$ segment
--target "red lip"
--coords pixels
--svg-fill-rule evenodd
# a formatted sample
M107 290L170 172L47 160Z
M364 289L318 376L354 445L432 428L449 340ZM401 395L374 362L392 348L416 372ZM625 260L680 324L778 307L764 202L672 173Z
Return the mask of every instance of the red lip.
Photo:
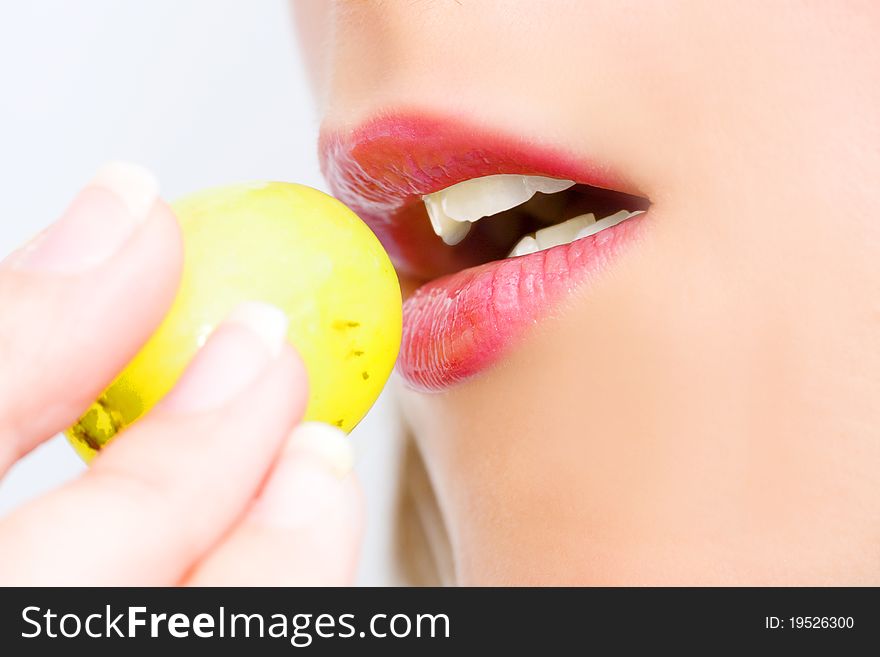
M597 187L632 192L634 187L602 165L582 162L564 152L479 128L464 122L416 114L383 117L349 131L322 131L320 146L322 169L334 194L360 216L374 230L402 274L422 280L435 278L418 289L404 304L403 342L397 367L409 385L422 390L440 390L477 373L494 363L516 337L562 296L606 264L610 257L638 231L644 216L636 217L587 238L522 257L485 263L486 258L480 234L470 235L460 246L448 247L433 233L421 197L471 178L504 173L562 178Z

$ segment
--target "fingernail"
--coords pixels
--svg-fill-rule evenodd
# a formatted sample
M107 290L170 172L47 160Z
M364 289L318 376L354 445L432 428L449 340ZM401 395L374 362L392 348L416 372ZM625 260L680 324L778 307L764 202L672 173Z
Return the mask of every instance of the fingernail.
M285 528L306 526L318 520L325 514L331 512L335 505L343 504L346 488L344 481L352 469L354 460L350 442L342 430L320 422L307 422L298 426L292 433L282 456L271 477L269 484L252 508L251 519L261 524Z
M285 342L288 322L286 315L276 307L262 302L250 301L241 304L214 330L174 388L159 406L162 411L177 413L190 413L207 411L221 407L250 386L272 361L278 357Z
M158 196L158 181L148 170L133 164L117 162L102 167L93 179L77 196L59 220L38 235L23 247L9 256L5 263L16 270L61 273L78 273L100 265L114 255L149 214L151 208Z
M111 162L101 168L92 180L91 185L112 192L128 211L129 216L136 223L143 221L147 216L159 193L159 183L153 174L142 166L125 162Z
M312 421L299 424L291 434L287 447L286 452L290 454L302 454L312 458L338 477L343 479L352 469L355 462L350 440L344 432L338 428L321 422Z

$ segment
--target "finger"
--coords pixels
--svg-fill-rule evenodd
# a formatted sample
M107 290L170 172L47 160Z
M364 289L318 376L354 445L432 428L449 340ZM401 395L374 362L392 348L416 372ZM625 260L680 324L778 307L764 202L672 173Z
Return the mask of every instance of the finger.
M152 175L137 166L118 163L104 168L90 184L82 190L60 219L32 241L0 262L0 472L41 441L74 423L155 330L174 298L180 274L181 246L177 223L169 208L157 197L158 186Z
M239 307L213 334L169 396L153 411L110 444L94 461L92 467L81 479L20 510L0 525L0 578L15 582L63 584L150 585L175 583L235 523L259 489L285 438L302 415L306 398L305 372L297 355L285 341L286 319L281 311L265 304L251 303ZM67 559L58 559L60 545L68 546Z
M351 471L352 452L345 434L334 427L318 423L305 423L295 429L264 488L250 510L220 545L197 566L186 582L191 585L226 586L330 586L352 584L359 554L363 522L363 508L360 490Z

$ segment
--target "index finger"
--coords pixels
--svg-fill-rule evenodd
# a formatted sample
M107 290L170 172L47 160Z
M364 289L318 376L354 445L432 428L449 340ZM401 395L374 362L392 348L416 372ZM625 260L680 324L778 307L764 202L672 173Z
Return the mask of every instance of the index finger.
M0 264L0 474L36 444L73 424L134 355L162 320L176 293L183 253L178 227L172 212L158 197L158 186L153 176L137 166L118 163L106 167L83 189L59 220L22 249L17 250Z

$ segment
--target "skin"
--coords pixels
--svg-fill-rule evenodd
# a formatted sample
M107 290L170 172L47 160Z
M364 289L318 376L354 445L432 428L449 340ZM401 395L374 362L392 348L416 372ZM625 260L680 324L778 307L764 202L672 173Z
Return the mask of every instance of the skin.
M401 393L402 407L425 463L450 537L459 584L880 584L880 500L876 485L880 464L880 170L879 6L870 2L621 2L598 0L546 4L526 1L388 2L295 2L326 129L338 129L402 106L461 116L608 164L632 179L652 203L653 222L599 279L581 288L513 347L498 366L442 394Z
M468 1L392 2L300 0L295 5L327 127L352 125L382 109L409 106L462 115L606 162L634 179L653 203L654 225L601 277L542 321L497 367L443 394L402 393L403 408L427 467L451 541L457 580L463 583L878 584L880 360L880 238L878 225L880 161L879 8L869 1L838 3L565 2ZM362 515L355 481L296 436L307 384L302 368L289 346L272 355L252 332L226 325L212 337L166 402L101 454L83 477L0 520L0 581L4 584L325 584L351 581ZM72 423L133 356L159 322L174 296L180 269L179 237L169 208L156 198L137 229L99 262L75 273L20 268L19 253L0 263L0 476L34 446ZM124 203L89 185L55 225L79 212L115 231L126 220ZM54 232L53 253L84 250L76 229ZM58 558L57 545L77 546L69 561ZM246 381L241 390L215 390L223 381ZM81 568L74 555L85 554L102 567ZM246 454L236 449L244 430L253 436Z

